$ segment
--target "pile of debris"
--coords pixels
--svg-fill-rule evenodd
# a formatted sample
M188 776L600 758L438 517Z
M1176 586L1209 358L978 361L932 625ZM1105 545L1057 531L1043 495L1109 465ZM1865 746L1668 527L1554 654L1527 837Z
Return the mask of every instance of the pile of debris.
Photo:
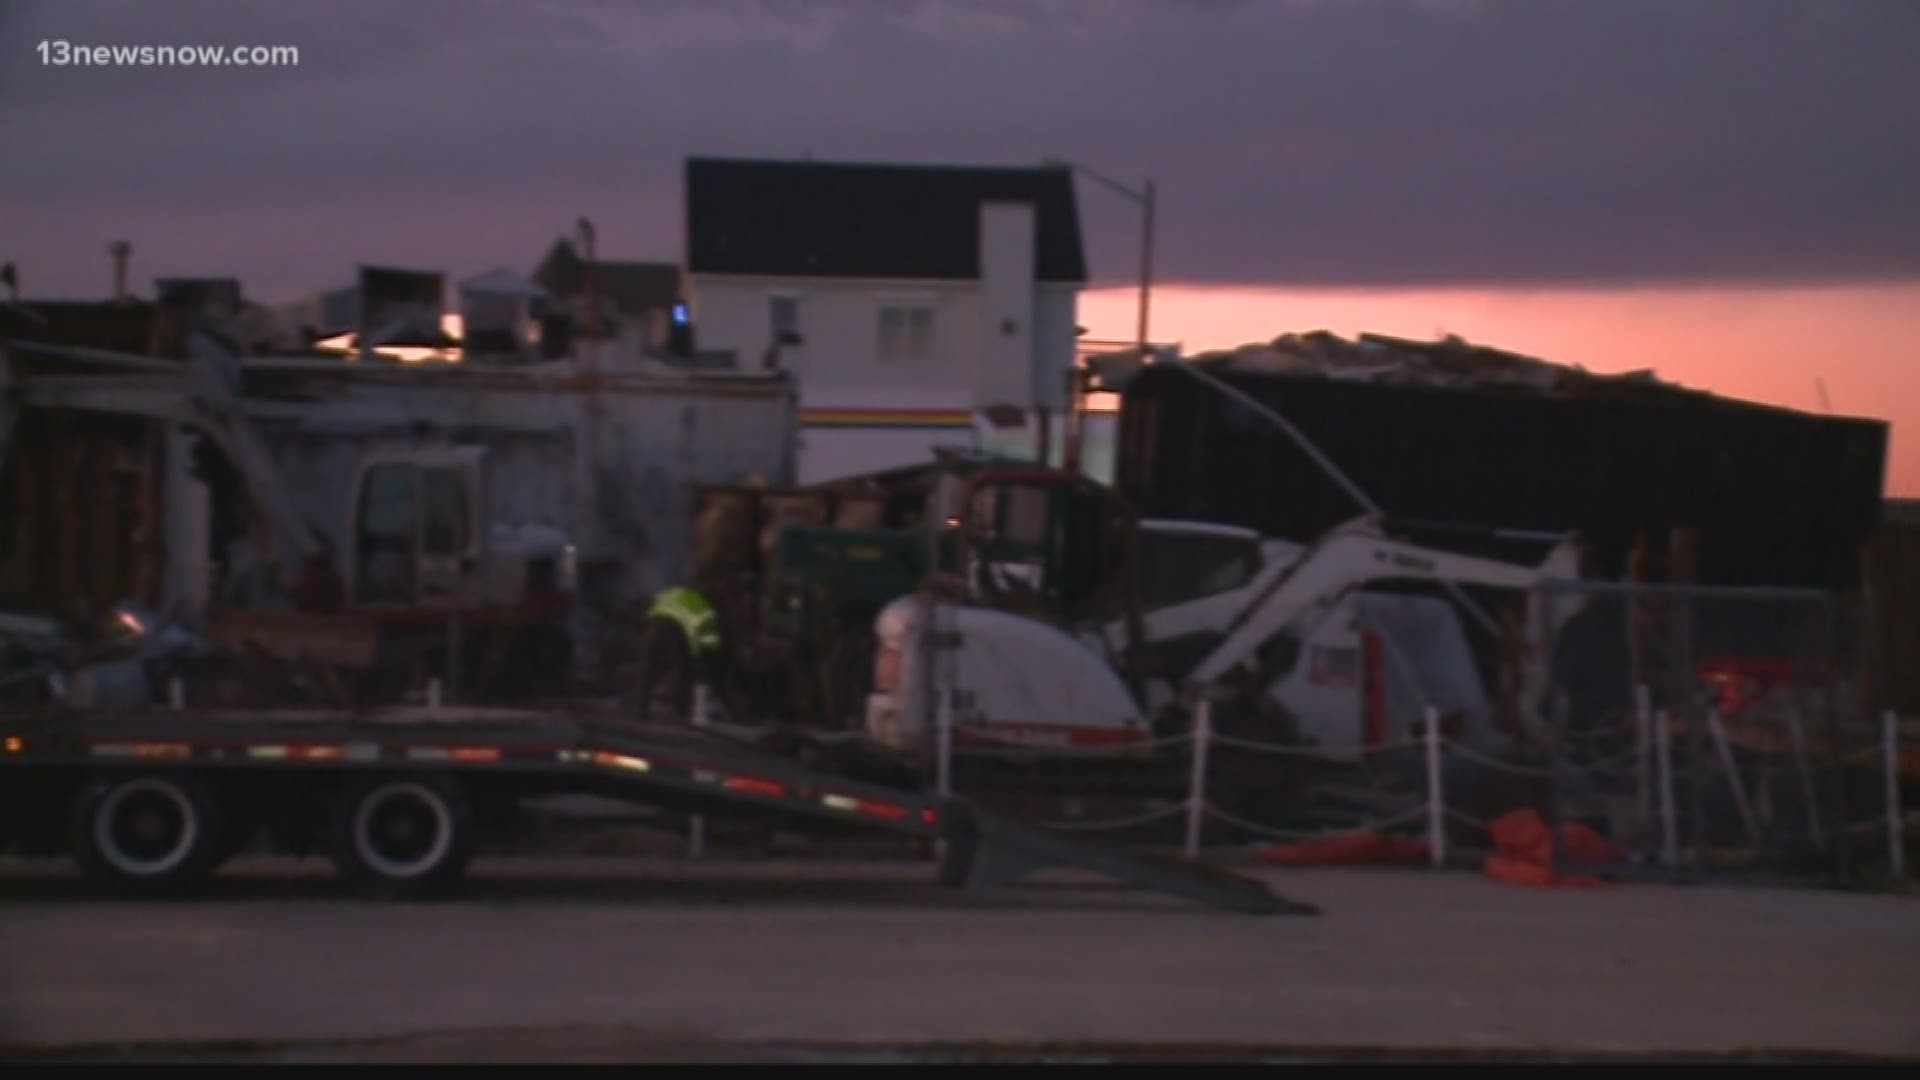
M1351 341L1329 331L1320 330L1303 333L1285 333L1267 342L1196 354L1186 359L1200 367L1217 370L1303 375L1382 384L1457 388L1498 387L1562 394L1618 391L1676 394L1697 394L1659 379L1651 369L1609 375L1476 344L1452 335L1430 343L1364 332Z
M58 707L110 711L207 704L259 708L271 704L340 704L344 693L335 686L313 686L317 665L279 660L256 650L239 651L223 647L189 627L179 611L156 612L128 599L115 605L95 621L71 622L0 610L0 708Z

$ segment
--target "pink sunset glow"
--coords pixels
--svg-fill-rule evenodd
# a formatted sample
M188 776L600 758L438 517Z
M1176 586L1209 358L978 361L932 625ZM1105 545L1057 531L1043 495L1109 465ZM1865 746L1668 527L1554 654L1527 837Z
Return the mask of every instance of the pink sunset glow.
M1609 373L1653 368L1663 379L1733 397L1807 410L1892 421L1886 488L1891 497L1920 497L1920 388L1914 341L1920 326L1920 283L1796 288L1712 289L1327 291L1169 285L1152 291L1153 340L1180 343L1187 354L1273 338L1282 333L1325 329L1350 337L1362 330L1427 340L1451 333L1478 343ZM1138 291L1118 287L1083 293L1080 322L1093 337L1126 339L1133 331Z

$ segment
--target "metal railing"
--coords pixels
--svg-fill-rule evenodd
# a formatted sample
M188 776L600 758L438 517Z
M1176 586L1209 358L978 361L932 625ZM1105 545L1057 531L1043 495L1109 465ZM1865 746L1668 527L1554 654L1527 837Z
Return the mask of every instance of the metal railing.
M1560 785L1576 782L1626 789L1640 812L1658 826L1652 861L1669 872L1683 869L1674 717L1641 689L1632 715L1604 728L1559 732L1546 765L1497 756L1444 733L1440 708L1424 706L1418 736L1336 751L1222 734L1215 729L1210 701L1198 705L1189 731L1120 747L1047 747L1048 757L1106 758L1149 748L1165 753L1188 747L1187 789L1174 804L1096 820L1077 819L1033 822L1043 827L1076 832L1123 832L1177 819L1184 823L1180 852L1195 860L1208 851L1204 829L1209 820L1270 841L1312 839L1365 831L1382 833L1421 827L1428 861L1434 868L1449 865L1451 827L1486 831L1493 823L1449 803L1446 763L1458 760L1488 771ZM1705 722L1715 750L1713 776L1727 786L1750 844L1759 845L1763 826L1745 784L1752 775L1785 775L1799 787L1809 816L1804 830L1774 830L1773 837L1798 836L1820 848L1836 837L1884 833L1888 875L1896 886L1906 878L1905 841L1911 818L1901 802L1901 721L1891 710L1882 715L1878 743L1833 753L1816 763L1803 753L1787 764L1739 764L1722 717L1708 709ZM1423 777L1419 790L1399 792L1411 802L1338 827L1304 829L1251 820L1216 803L1210 796L1212 758L1222 748L1342 766L1376 755L1418 751ZM1820 774L1871 766L1880 773L1881 805L1873 815L1849 821L1823 819L1815 782ZM960 731L949 708L937 709L935 786L942 795L953 795L954 740ZM689 854L698 858L704 851L704 818L690 821ZM703 723L708 696L700 686L695 693L695 723ZM967 727L971 741L992 741L990 734Z

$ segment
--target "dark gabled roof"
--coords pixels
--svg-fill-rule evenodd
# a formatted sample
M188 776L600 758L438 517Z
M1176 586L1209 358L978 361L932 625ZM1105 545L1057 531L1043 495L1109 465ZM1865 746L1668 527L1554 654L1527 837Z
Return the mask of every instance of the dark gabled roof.
M686 163L687 260L690 273L862 278L969 279L979 278L980 206L992 201L1022 201L1034 204L1037 222L1036 276L1041 281L1083 283L1087 276L1071 172L1060 168L1002 168L691 158Z
M620 311L632 314L658 309L670 309L682 292L680 266L669 263L637 262L616 262L596 260L594 264L594 288L597 296L614 304ZM563 239L556 241L532 276L534 280L558 298L569 298L584 292L584 262L569 241Z

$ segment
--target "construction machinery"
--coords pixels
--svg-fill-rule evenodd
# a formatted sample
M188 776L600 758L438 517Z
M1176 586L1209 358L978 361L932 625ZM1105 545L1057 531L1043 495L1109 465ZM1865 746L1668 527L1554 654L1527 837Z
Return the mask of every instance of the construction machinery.
M1072 778L1091 789L1185 782L1183 769L1198 706L1208 702L1217 735L1349 761L1422 735L1430 705L1445 704L1427 680L1410 704L1391 711L1349 662L1335 686L1323 685L1327 651L1358 652L1382 621L1441 612L1456 638L1460 628L1438 586L1475 590L1475 601L1503 610L1510 633L1494 666L1509 705L1504 732L1491 710L1441 709L1444 734L1498 753L1537 733L1524 727L1547 693L1546 647L1578 605L1556 604L1548 620L1534 607L1536 585L1579 576L1578 542L1566 537L1535 562L1505 562L1394 538L1378 520L1357 520L1301 550L1163 521L1153 530L1133 528L1118 497L1099 486L1031 467L982 471L959 479L958 514L948 522L956 557L918 593L897 598L880 611L865 734L871 743L937 770L939 759L996 785L1031 777L1056 790ZM1234 751L1215 755L1220 801L1246 814L1291 806L1316 771L1297 758ZM1189 554L1181 590L1170 591L1163 565L1152 610L1143 610L1139 553L1150 532ZM1476 683L1473 657L1448 658L1443 651L1420 662L1399 655L1403 675L1441 674Z
M232 358L206 336L196 336L184 361L20 342L12 350L60 362L56 371L5 369L11 407L144 418L183 429L204 442L172 479L183 485L191 471L239 508L247 542L224 554L224 571L210 587L204 629L211 640L234 650L323 665L350 677L331 689L337 696L391 698L404 691L424 671L512 696L557 688L565 676L568 654L565 625L575 589L574 552L568 536L559 528L499 522L489 515L490 459L485 447L429 438L378 442L357 451L338 518L323 526L300 511L295 490L242 407L235 386ZM186 563L212 561L205 548L176 553ZM12 440L16 412L0 430L0 446Z
M954 454L920 465L796 488L717 484L695 490L693 567L684 583L659 595L646 621L645 644L629 685L637 699L672 716L689 716L695 684L708 687L716 713L739 722L818 732L853 732L861 727L872 676L874 619L890 601L917 590L930 573L951 574L956 566L957 507L950 505L958 479L1028 475L1035 467L980 454ZM1079 591L1109 576L1111 567L1093 547L1055 551L1055 581L1075 576ZM1066 482L1067 473L1041 470L1052 481ZM1103 489L1084 478L1079 483L1091 492Z
M688 621L656 612L649 678L674 690L669 715L690 715L694 684L711 688L708 716L817 733L857 733L892 753L926 759L934 744L937 703L948 708L954 754L972 763L1086 760L1091 750L1106 764L1166 764L1164 746L1188 724L1198 694L1212 694L1221 731L1351 757L1408 737L1427 704L1443 707L1448 734L1496 750L1545 685L1539 646L1555 628L1536 624L1525 601L1532 586L1549 577L1578 576L1578 545L1570 538L1534 542L1532 560L1501 561L1388 535L1377 520L1359 520L1308 547L1262 537L1248 530L1196 522L1137 520L1115 492L1076 473L974 456L953 456L924 467L807 490L709 492L759 507L712 550L763 558L751 588L726 590L716 555L689 588L716 613L704 658ZM1469 642L1459 599L1436 588L1474 589L1465 602L1502 610L1499 650ZM837 688L838 698L791 692L802 685ZM1555 610L1556 626L1575 612L1564 603Z
M883 485L826 485L807 489L730 484L702 486L692 493L692 567L687 580L658 594L645 615L637 661L625 679L625 695L636 708L685 719L693 711L696 684L712 690L715 710L735 718L779 718L789 726L827 731L855 727L864 691L862 668L871 655L870 622L881 606L917 581L924 563L915 532L901 526L895 494Z

